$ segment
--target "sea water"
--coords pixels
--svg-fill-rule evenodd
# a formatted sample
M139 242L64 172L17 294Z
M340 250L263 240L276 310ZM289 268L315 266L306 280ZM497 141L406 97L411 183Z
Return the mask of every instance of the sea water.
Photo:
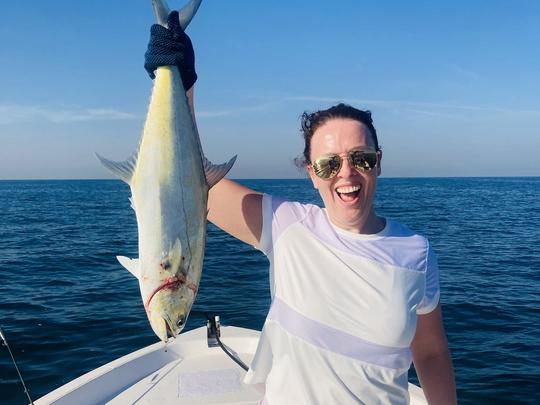
M137 280L116 261L115 255L137 257L137 232L134 214L130 207L128 186L119 181L0 181L0 323L34 399L105 363L157 341L148 323L140 297ZM399 220L428 237L438 253L444 318L455 369L460 403L540 403L540 178L426 178L402 179L380 178L376 203L379 214ZM270 303L267 259L261 253L209 225L203 276L195 305L185 330L203 326L206 312L219 314L223 324L261 329ZM295 180L241 180L243 184L260 191L298 201L321 204L320 198L307 179ZM22 404L27 402L6 347L0 347L0 404Z

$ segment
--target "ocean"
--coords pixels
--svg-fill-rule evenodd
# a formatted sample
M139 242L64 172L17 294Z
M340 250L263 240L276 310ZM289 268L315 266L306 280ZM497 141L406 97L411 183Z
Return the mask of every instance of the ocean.
M31 394L34 399L105 363L157 341L146 318L136 279L116 262L115 255L137 257L137 233L134 213L130 207L128 186L116 180L59 181L0 181L0 322ZM540 403L540 177L515 178L380 178L378 186L376 205L379 214L399 220L430 239L439 257L443 313L456 374L459 402L463 404L494 403ZM185 330L203 326L206 312L219 313L223 324L261 329L270 301L267 260L260 252L234 239L209 224L205 264L198 297ZM241 180L243 184L260 191L303 202L320 203L320 198L307 179L294 180ZM0 404L23 404L27 401L6 348L0 347Z

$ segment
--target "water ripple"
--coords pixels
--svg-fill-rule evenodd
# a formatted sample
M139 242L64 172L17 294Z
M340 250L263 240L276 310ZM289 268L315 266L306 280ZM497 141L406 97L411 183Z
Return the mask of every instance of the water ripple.
M36 398L86 372L105 363L156 341L147 321L140 298L137 281L115 261L116 254L137 257L137 232L135 219L128 200L129 188L119 181L2 181L0 185L0 319L31 393ZM455 366L460 403L540 403L537 387L540 374L540 302L538 293L540 281L540 178L384 179L380 181L376 204L381 214L397 219L429 237L438 254L441 273L443 315ZM187 325L187 330L204 324L206 312L221 314L222 323L261 329L270 303L267 261L261 253L225 234L210 223L203 276L197 299ZM307 179L299 180L255 180L241 182L260 191L304 202L320 203L320 198ZM0 376L3 403L23 403L25 398L6 350L0 348Z

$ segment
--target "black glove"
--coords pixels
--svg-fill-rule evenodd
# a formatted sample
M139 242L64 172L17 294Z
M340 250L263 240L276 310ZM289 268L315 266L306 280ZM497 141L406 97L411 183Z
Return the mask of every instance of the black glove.
M194 64L195 60L193 47L190 38L182 29L179 23L179 16L177 11L172 11L168 17L168 29L158 24L152 25L150 33L150 40L147 51L145 54L145 62L144 66L153 80L155 78L154 71L161 66L178 66L185 90L189 90L193 85L197 79Z

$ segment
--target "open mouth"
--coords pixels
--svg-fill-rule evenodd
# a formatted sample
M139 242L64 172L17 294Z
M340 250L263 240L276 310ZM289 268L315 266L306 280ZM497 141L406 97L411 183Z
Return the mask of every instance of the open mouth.
M348 186L340 187L336 188L336 192L341 200L345 202L350 203L355 202L358 198L361 190L361 186L359 185L355 185L353 186Z
M175 337L175 335L171 329L171 328L168 322L166 322L166 327L167 337Z
M176 337L183 329L185 325L186 320L186 316L184 315L179 315L176 320L177 321L174 325L173 322L169 316L164 317L165 324L166 326L166 330L169 337Z

